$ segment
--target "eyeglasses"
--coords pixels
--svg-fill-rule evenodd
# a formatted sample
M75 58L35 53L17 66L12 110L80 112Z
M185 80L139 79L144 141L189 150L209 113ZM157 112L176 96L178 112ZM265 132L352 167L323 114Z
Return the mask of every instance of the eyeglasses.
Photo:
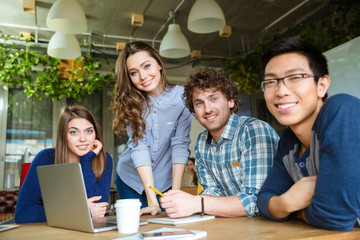
M314 74L300 73L298 74L292 74L281 78L267 79L261 82L261 87L264 92L267 91L274 91L279 85L281 80L283 80L285 86L290 89L293 89L298 87L301 80L311 77L315 77L315 75Z

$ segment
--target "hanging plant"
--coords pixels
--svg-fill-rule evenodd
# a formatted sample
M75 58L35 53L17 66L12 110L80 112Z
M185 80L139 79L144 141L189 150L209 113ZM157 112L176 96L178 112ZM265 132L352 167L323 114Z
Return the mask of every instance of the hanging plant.
M225 70L231 79L235 82L237 87L240 92L243 92L249 95L250 95L254 92L255 92L260 88L259 79L259 74L250 66L245 67L244 62L238 59L234 58L235 59L229 60L228 64L225 68Z
M270 43L276 40L292 36L297 36L306 41L310 42L323 52L328 50L355 38L360 35L360 6L356 1L348 0L330 0L329 7L325 13L318 13L313 16L315 19L311 18L296 26L288 29L287 31L273 35L270 39L263 39L261 44L258 45L252 52L245 55L237 55L229 59L228 60L224 69L237 85L239 90L250 95L260 89L260 75L259 62L262 51L268 47Z
M229 59L228 60L224 69L232 80L236 83L238 90L247 94L250 95L260 89L259 63L258 57L262 50L262 46L257 46L252 53L245 56L241 57L236 56Z
M12 87L20 87L24 89L25 94L29 97L34 97L41 100L41 97L39 93L43 93L46 97L50 97L54 100L60 100L63 98L73 98L79 101L87 94L93 94L99 91L103 91L106 85L114 83L114 76L112 72L106 75L96 72L101 69L101 64L90 55L86 57L80 57L73 61L84 63L68 71L68 77L64 79L60 77L61 73L59 70L61 60L50 57L46 53L31 51L32 43L29 39L26 41L25 48L10 40L15 38L9 35L0 34L5 41L0 44L0 81L5 89Z

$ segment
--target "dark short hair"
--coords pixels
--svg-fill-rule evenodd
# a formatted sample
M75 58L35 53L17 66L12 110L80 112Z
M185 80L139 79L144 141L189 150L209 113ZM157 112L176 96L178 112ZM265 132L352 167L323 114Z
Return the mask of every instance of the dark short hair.
M299 38L293 37L288 38L279 40L270 45L268 49L264 51L261 57L260 63L261 71L261 81L265 80L264 79L265 71L266 66L271 59L279 55L290 53L297 53L306 57L309 63L309 66L315 76L314 79L317 84L319 77L321 77L329 74L327 60L321 51L311 44ZM326 99L327 95L322 99Z
M184 87L185 88L183 96L186 105L190 111L190 112L194 113L193 98L194 91L197 89L204 90L215 89L213 90L220 91L224 95L227 100L233 99L235 104L231 111L232 113L236 113L239 109L240 101L238 97L238 92L237 88L232 80L226 75L220 71L210 67L201 68L197 69L195 73L189 76L186 83Z

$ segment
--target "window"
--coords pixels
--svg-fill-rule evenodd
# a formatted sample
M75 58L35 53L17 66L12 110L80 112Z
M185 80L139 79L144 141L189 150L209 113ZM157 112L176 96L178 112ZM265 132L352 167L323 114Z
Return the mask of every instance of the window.
M0 114L6 114L6 132L4 166L4 172L3 189L9 189L18 188L20 183L20 178L22 163L31 162L37 153L43 149L50 147L52 147L52 107L53 105L51 99L45 98L44 100L40 101L34 98L28 98L22 89L16 88L11 88L8 92L8 103L7 112L3 112ZM4 134L4 128L1 128L1 134Z

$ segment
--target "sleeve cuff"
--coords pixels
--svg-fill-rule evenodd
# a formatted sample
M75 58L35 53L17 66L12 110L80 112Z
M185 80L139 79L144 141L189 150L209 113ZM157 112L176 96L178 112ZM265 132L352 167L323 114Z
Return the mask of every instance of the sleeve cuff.
M203 195L209 195L217 197L221 197L222 196L219 192L212 190L214 189L207 188L205 189L200 193Z
M186 158L172 158L172 164L187 164L188 163L188 159Z
M258 196L258 200L257 205L261 214L266 217L275 221L277 221L279 222L287 220L290 217L288 217L281 219L276 218L272 217L272 216L269 211L268 207L268 203L271 197L275 196L273 195L265 195L267 196L262 196L259 198Z
M242 204L245 210L248 214L250 217L259 215L259 211L256 203L257 197L256 195L242 194L244 193L240 194L239 193L238 197Z
M84 155L80 157L80 161L87 161L92 162L92 160L96 157L96 153L92 151L90 151Z
M133 153L132 151L131 158L132 160L135 168L142 166L152 166L152 164L149 153L146 151L134 151Z

